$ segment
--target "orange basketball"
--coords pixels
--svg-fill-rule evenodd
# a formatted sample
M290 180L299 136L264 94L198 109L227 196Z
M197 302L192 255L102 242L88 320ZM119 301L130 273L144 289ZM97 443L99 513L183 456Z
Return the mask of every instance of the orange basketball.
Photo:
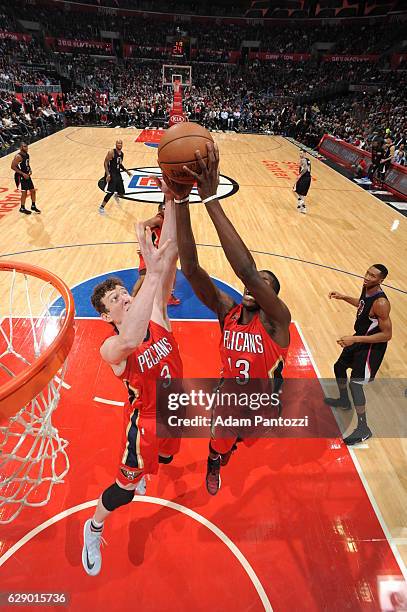
M209 131L202 126L196 123L185 122L174 125L165 131L160 141L158 149L158 163L161 169L166 175L177 183L188 184L193 184L194 181L188 173L183 170L183 166L186 166L196 173L200 174L200 168L196 161L195 155L195 151L199 150L205 162L207 159L207 143L214 143L213 139Z

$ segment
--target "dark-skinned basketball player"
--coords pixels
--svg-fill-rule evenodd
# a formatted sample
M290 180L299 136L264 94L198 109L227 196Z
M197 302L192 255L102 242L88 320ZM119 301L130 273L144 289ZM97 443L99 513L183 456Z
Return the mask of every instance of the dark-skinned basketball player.
M199 175L184 167L196 181L199 194L215 227L225 254L234 271L245 286L241 304L236 304L231 297L216 287L207 273L199 264L196 246L191 224L188 199L192 187L176 184L165 176L165 180L175 195L178 244L182 270L199 299L217 314L222 332L220 348L223 378L234 378L240 382L255 379L281 378L290 340L289 328L291 317L289 309L279 297L280 283L272 272L265 270L259 271L251 254L223 210L216 195L219 181L219 153L216 145L208 144L208 167L197 150L196 158L201 170ZM214 496L220 488L220 465L226 465L235 447L236 437L224 439L214 438L210 440L206 479L207 491ZM260 348L255 348L250 340L256 338Z
M340 394L340 398L326 398L325 402L332 407L350 410L351 406L347 388L347 369L351 369L350 384L350 389L358 420L357 428L343 441L348 445L356 444L364 441L371 437L372 433L367 424L366 417L366 399L363 389L363 385L373 381L384 357L388 342L392 336L392 325L390 317L390 302L381 288L381 284L388 274L387 268L382 264L374 264L365 273L362 290L360 298L349 297L334 291L329 293L329 299L342 300L357 308L356 320L354 326L355 335L349 336L343 336L336 342L344 349L333 367Z
M124 195L124 186L120 171L126 172L131 177L131 172L125 169L123 165L124 154L122 150L123 146L122 140L117 140L116 142L115 149L108 151L104 161L104 168L107 187L106 188L107 192L98 210L100 214L105 214L105 207L110 198L114 195L116 202Z
M40 214L41 212L36 205L36 191L31 177L32 173L29 160L30 156L28 152L28 144L22 141L19 152L15 156L12 162L11 167L15 174L15 182L17 187L20 187L21 191L21 200L19 212L28 215L32 213ZM31 210L26 209L25 204L28 190L30 192L31 202Z

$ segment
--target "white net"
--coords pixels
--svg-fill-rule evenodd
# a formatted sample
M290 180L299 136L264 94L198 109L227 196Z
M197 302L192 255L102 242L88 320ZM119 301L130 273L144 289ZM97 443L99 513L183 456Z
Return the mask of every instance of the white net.
M60 437L57 429L51 421L59 401L67 365L66 360L57 374L44 384L40 392L24 406L15 406L15 415L0 424L0 523L9 523L17 517L25 506L43 506L49 501L54 485L61 483L70 468L66 449L68 442ZM26 370L40 357L58 335L66 315L63 298L56 299L59 293L50 282L19 272L1 270L0 275L0 289L4 297L6 288L9 294L8 313L0 318L0 387Z

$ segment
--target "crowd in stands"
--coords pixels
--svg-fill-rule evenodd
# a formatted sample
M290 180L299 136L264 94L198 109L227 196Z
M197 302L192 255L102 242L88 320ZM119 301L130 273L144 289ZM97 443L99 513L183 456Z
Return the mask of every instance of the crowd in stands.
M192 62L193 86L184 91L184 110L190 120L198 121L211 129L245 131L292 136L315 148L324 132L362 146L369 146L374 135L388 130L401 143L406 132L407 107L405 97L407 73L390 71L383 63L325 62L316 56L305 62L263 61L256 60L243 64L227 63L230 49L240 49L242 40L258 40L261 49L281 53L311 52L316 42L332 43L329 53L382 53L403 36L402 26L327 26L301 27L297 24L284 29L253 26L206 26L188 25L188 32L199 40L198 53ZM75 13L75 19L60 8L51 11L28 5L24 18L38 20L44 28L44 34L79 39L99 39L102 29L121 31L124 40L144 45L135 50L136 57L126 60L115 55L109 60L96 57L82 49L73 53L54 53L34 38L29 42L0 39L0 146L5 150L21 138L31 139L40 137L65 124L98 124L142 127L167 123L172 99L171 89L162 87L162 63L166 53L153 48L165 44L167 37L175 32L175 26L164 22L152 23L142 19ZM24 93L22 104L12 93L16 86L23 84L48 86L55 83L55 69L68 77L72 86L60 97ZM0 8L0 29L17 31L18 25L9 10ZM349 91L349 84L364 85L359 92Z
M176 23L161 21L157 18L127 15L123 16L99 13L73 12L55 5L51 11L43 7L27 4L22 0L16 0L19 12L26 19L39 23L44 36L80 40L103 40L101 32L108 31L118 32L121 40L125 43L133 43L148 47L166 47L168 37L177 36L176 28L194 40L193 46L200 50L206 49L216 52L220 50L240 50L243 41L257 41L260 46L255 46L257 50L282 53L312 53L315 43L326 43L329 47L329 52L355 54L381 53L393 47L396 42L404 37L405 23L376 23L364 25L350 24L318 25L314 23L304 23L294 22L283 27L279 24L267 22L262 25L237 24L184 22ZM6 21L5 28L10 29L10 14L0 8L0 25L3 14Z
M53 96L44 94L25 94L23 103L14 94L0 90L0 149L2 153L7 153L9 149L23 140L30 142L35 139L43 137L65 124L64 114L61 112L62 108L62 98L54 100Z

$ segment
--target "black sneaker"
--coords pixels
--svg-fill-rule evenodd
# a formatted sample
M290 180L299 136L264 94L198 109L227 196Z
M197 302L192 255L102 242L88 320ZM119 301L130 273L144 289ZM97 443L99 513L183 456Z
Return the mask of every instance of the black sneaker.
M237 448L236 444L234 444L231 449L227 452L223 454L220 454L220 465L222 466L226 466L228 463L232 454Z
M24 214L29 215L31 214L31 211L26 209L25 207L20 207L19 210L19 212Z
M41 211L35 206L37 205L32 205L31 207L31 211L37 214L41 214Z
M216 495L220 487L221 482L220 477L220 469L221 465L219 456L217 459L212 459L208 457L207 469L206 480L206 485L208 493L212 495Z
M324 399L324 403L332 407L336 408L340 408L344 410L349 410L353 407L352 406L349 400L347 401L340 398L335 398L325 397Z
M348 437L343 439L343 442L347 445L354 445L363 442L372 437L372 433L368 426L362 427L358 426Z

